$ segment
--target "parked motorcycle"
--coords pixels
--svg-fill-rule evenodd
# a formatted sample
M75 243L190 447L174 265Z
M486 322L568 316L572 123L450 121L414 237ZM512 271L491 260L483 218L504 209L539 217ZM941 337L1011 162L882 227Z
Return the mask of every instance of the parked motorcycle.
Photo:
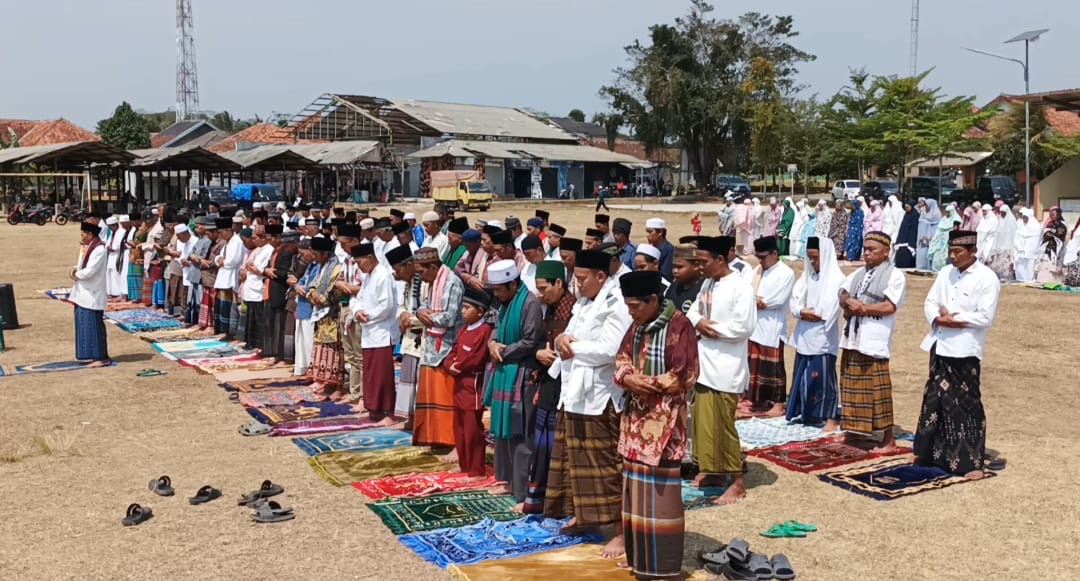
M30 209L24 216L23 221L30 223L34 223L40 226L43 226L50 221L52 221L54 214L54 209L50 206L42 206L42 207Z
M25 220L25 208L20 204L15 204L7 216L7 221L10 225L14 226Z
M59 214L54 219L56 224L62 226L66 225L70 221L82 222L86 217L87 213L82 207L64 207Z

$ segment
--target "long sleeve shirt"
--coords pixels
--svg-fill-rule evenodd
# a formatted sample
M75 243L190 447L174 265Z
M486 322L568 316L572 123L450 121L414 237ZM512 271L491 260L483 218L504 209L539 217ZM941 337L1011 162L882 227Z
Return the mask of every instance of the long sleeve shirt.
M955 358L976 357L982 360L987 333L995 318L1000 292L1000 284L995 273L981 261L977 261L963 272L948 264L939 272L924 304L924 313L932 328L920 346L928 352L936 345L935 353L940 356ZM934 325L934 320L939 316L942 307L959 322L966 323L964 328L951 328Z
M361 343L366 348L375 348L393 346L400 338L396 316L398 305L392 272L379 263L366 277L358 295L358 301L349 308L354 319L358 312L363 312L368 318L366 323L361 324Z
M516 362L526 369L535 369L541 367L535 357L538 350L544 347L545 339L544 314L539 300L530 293L525 299L522 308L521 319L517 321L508 321L509 324L522 326L520 338L517 342L507 345L502 353L503 360L509 362Z
M265 279L261 272L265 270L273 253L274 249L269 243L253 250L249 256L248 263L255 265L259 272L259 274L248 272L244 281L242 291L242 300L246 302L259 302L263 301L263 295Z
M673 261L674 247L669 241L665 240L657 247L660 252L660 265L659 269L664 279L668 281L673 280Z
M719 334L719 338L700 337L698 343L700 371L698 382L716 391L738 394L742 394L749 385L748 352L748 341L754 329L757 318L756 299L752 285L735 272L718 279L706 279L697 299L686 315L695 327L704 319Z
M760 282L756 291L756 297L764 301L765 307L758 309L756 325L749 340L759 345L772 348L780 347L780 341L787 336L787 313L791 295L796 279L794 273L791 268L781 262L777 262L770 268L762 272Z
M828 307L819 313L808 301L808 279L812 277L815 281L822 275L806 272L795 286L789 303L790 311L796 322L790 342L799 354L806 355L838 354L841 312L837 293L839 289L833 289L832 300L827 302ZM800 314L805 309L811 309L823 321L808 321L800 318Z
M840 348L854 350L871 357L888 359L891 354L891 340L895 328L896 312L890 315L878 317L867 316L860 318L858 329L852 328L847 336L841 336ZM899 269L894 268L884 293L885 297L891 301L899 310L902 304L906 291L906 280L904 272ZM861 269L849 274L843 285L842 290L854 295L854 279Z
M461 305L464 293L464 286L460 279L451 272L446 277L442 293L440 309L431 313L433 325L425 330L427 336L423 342L423 355L421 359L421 364L433 367L439 366L448 354L456 339L457 333L461 325ZM422 308L431 309L432 298L429 285L429 296L423 301Z
M224 249L218 258L219 266L214 286L215 289L235 289L237 286L239 269L243 266L244 250L243 242L239 234L234 234L227 242Z
M99 244L91 251L85 265L81 266L83 262L82 256L76 265L75 280L68 300L83 308L98 311L104 311L107 305L107 270L108 250L104 244Z
M483 409L482 381L485 368L489 358L488 344L492 333L492 327L481 320L462 329L453 347L443 362L444 370L456 365L459 374L455 376L454 395L454 407L458 409L471 410Z

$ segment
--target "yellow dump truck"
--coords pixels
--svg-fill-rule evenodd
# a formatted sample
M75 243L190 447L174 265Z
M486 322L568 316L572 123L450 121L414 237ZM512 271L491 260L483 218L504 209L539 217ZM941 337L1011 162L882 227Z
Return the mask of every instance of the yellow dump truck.
M448 171L431 171L432 197L434 201L448 204L462 210L477 209L484 211L489 209L493 200L492 188L488 181L480 179L476 171L461 171L452 170Z

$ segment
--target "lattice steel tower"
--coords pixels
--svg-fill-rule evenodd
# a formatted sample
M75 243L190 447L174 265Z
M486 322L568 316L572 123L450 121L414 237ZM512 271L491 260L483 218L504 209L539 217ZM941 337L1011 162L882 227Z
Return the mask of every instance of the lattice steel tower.
M918 74L918 47L919 25L919 0L912 0L912 4L910 26L910 46L909 59L910 75L913 77Z
M176 0L177 55L176 82L176 121L187 120L196 114L199 110L198 84L194 45L194 31L191 4L191 0Z

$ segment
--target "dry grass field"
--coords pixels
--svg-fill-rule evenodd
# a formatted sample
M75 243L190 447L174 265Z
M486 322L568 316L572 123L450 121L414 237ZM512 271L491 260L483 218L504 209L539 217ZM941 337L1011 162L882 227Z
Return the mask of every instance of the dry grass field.
M405 580L448 579L448 575L407 551L365 506L357 490L329 486L307 467L302 453L286 438L243 438L235 430L249 418L211 379L152 354L149 344L109 326L110 350L119 365L106 369L0 378L0 497L6 507L0 533L0 579L360 579ZM983 393L989 420L988 445L1010 461L999 477L881 503L750 457L749 497L737 506L688 512L687 565L698 551L737 535L748 539L756 551L787 553L802 580L874 579L878 580L1080 578L1074 551L1080 544L1080 504L1075 499L1080 437L1076 363L1080 345L1073 330L1080 310L1080 296L1007 286L985 354ZM9 350L0 355L3 366L74 358L72 308L46 298L37 290L66 285L66 273L77 255L77 226L0 226L0 281L15 284L22 329L5 332ZM909 276L907 297L901 309L892 362L896 419L903 429L915 427L927 368L927 355L917 348L927 328L920 308L932 280ZM256 525L233 500L268 478L287 487L282 502L295 507L297 519L281 525ZM591 206L548 203L552 219L580 237L592 222ZM757 533L789 518L817 524L821 531L803 539L763 539ZM120 526L126 506L133 501L151 506L156 517L137 528ZM192 507L185 499L206 483L223 489L224 499ZM172 477L178 495L171 498L156 497L147 488L147 481L164 474ZM674 238L690 233L690 213L664 213ZM500 205L486 217L531 216L532 205ZM617 210L635 223L634 241L643 240L646 211ZM136 378L136 372L148 366L164 370L164 377ZM706 233L715 229L715 214L701 206Z

